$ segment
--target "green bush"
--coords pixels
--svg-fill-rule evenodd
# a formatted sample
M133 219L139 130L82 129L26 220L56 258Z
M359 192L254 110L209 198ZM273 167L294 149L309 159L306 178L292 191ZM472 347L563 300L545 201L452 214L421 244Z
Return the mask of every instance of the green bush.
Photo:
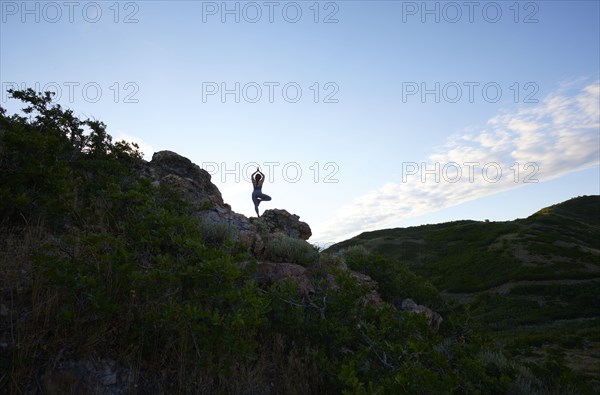
M371 253L361 246L355 246L342 251L342 254L345 258L347 264L350 269L367 274L379 283L379 290L386 301L399 306L403 299L409 298L413 299L417 303L426 305L434 309L442 309L446 307L442 300L438 290L429 282L411 272L406 266L398 262L388 259L377 253Z
M29 118L17 115L7 116L5 110L0 108L0 153L0 215L13 224L27 224L44 222L48 226L59 228L71 221L79 221L81 214L92 215L99 211L106 212L107 207L98 207L108 200L105 194L131 180L127 177L142 158L137 146L121 142L113 143L103 123L95 120L79 120L71 110L63 110L60 105L52 104L52 94L48 91L42 96L29 89L25 91L9 91L13 97L29 104L23 111Z
M200 230L202 234L202 238L205 243L212 246L220 246L232 243L234 243L236 237L234 232L229 225L223 222L216 222L202 221L200 224Z
M300 239L294 238L281 234L276 234L269 237L265 243L264 258L274 262L281 262L294 263L306 266L311 266L318 262L319 258L319 253L318 249L305 241Z

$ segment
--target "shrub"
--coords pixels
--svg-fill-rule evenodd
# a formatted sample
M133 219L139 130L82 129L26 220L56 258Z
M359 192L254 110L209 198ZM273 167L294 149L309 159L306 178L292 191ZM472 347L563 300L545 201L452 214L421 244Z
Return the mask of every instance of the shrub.
M403 299L410 298L420 304L424 304L435 309L443 309L445 305L441 298L439 292L432 284L411 272L406 266L398 262L388 259L377 253L371 253L361 246L353 246L342 252L347 264L350 269L364 273L368 275L378 282L380 291L385 300L396 305L400 305Z
M305 241L300 239L294 238L281 234L276 234L269 237L266 241L265 245L264 258L276 262L281 262L294 263L306 266L314 265L319 259L319 254L318 249Z
M202 238L205 244L212 246L221 246L234 241L235 239L235 234L229 225L223 222L207 221L202 221L199 226L202 234Z

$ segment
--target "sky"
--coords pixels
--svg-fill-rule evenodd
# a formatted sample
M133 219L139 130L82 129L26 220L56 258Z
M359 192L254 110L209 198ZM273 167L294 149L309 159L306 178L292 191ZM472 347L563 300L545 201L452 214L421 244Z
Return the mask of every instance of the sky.
M113 137L139 143L148 161L156 151L172 150L206 169L234 211L254 217L249 176L258 164L267 177L262 191L273 198L259 209L280 208L298 215L312 227L311 242L326 246L366 231L466 219L502 221L526 217L542 208L580 195L600 194L600 1L226 1L100 1L92 2L0 1L0 6L0 105L13 114L21 107L5 93L7 89L29 87L56 92L56 100L82 117L104 121Z

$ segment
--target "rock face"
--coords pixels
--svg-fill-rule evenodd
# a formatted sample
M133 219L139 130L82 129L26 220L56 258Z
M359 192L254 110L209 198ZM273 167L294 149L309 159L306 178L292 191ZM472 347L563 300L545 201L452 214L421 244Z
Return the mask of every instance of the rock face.
M265 211L260 218L267 226L270 233L280 232L290 237L297 238L304 240L308 240L312 234L311 230L308 224L299 220L299 216L292 214L285 210L277 209L270 209ZM258 219L253 218L252 221L256 221Z
M402 303L402 310L403 310L415 313L422 314L428 319L430 328L433 332L437 332L441 323L444 319L438 313L432 310L425 306L416 304L412 299L405 299Z
M181 191L186 200L195 205L209 205L211 203L217 206L225 206L220 192L216 186L212 183L210 174L186 158L176 153L169 151L161 151L154 153L152 160L144 169L143 174L158 183L163 183L173 187Z

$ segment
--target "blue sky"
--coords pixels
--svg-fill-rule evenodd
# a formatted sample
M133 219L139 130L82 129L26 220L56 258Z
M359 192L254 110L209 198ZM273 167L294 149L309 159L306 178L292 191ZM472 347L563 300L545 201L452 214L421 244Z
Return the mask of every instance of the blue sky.
M261 209L281 208L297 214L311 225L314 235L311 241L322 243L338 241L367 230L461 219L507 220L526 216L542 207L584 194L600 194L599 65L600 10L598 1L446 2L366 1L232 2L172 1L100 2L0 2L0 57L1 105L13 112L17 107L3 92L14 85L60 90L60 102L82 116L103 120L114 137L139 141L148 157L156 150L175 150L213 173L213 180L235 211L252 216L251 185L242 175L258 162L269 177L262 190L274 199L261 205Z

